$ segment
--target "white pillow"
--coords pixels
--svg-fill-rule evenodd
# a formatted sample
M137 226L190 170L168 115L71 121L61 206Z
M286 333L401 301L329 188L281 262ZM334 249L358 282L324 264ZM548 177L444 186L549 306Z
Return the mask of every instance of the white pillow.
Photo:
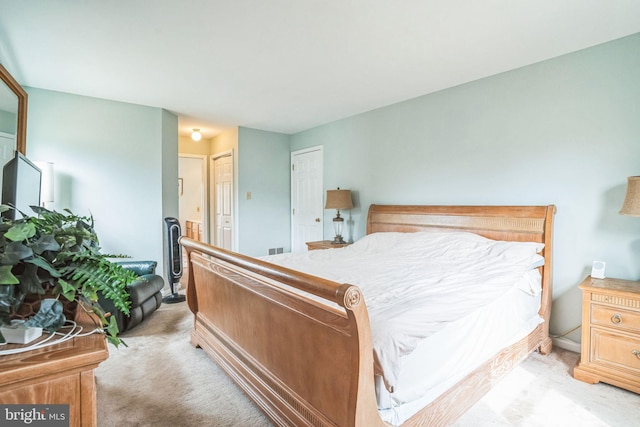
M531 270L544 264L544 258L538 253L544 248L544 244L535 242L500 241L489 239L474 233L459 231L421 231L408 233L398 232L377 232L365 236L350 246L351 250L360 251L371 253L386 251L406 245L411 246L433 245L442 247L447 246L453 249L464 249L477 252L479 256L497 257L508 262L516 263L529 262Z

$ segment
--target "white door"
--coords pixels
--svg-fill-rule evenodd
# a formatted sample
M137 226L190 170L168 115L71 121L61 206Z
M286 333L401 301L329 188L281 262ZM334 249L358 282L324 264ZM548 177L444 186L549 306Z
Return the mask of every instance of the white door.
M227 250L232 250L233 246L233 156L229 153L221 156L212 158L213 184L214 191L213 200L214 245Z
M307 250L305 242L323 240L323 146L292 152L291 157L291 200L292 210L291 214L292 232L291 252L302 252Z

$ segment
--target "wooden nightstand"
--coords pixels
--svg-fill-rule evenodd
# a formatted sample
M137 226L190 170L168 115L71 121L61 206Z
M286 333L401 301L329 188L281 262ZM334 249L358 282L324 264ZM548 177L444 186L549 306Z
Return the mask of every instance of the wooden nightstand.
M309 250L328 249L337 248L341 248L349 245L351 243L338 244L334 244L333 245L332 240L322 240L324 241L306 242L308 249Z
M581 358L573 373L574 378L589 383L605 382L640 394L640 282L609 278L599 279L587 277L579 286L583 293Z

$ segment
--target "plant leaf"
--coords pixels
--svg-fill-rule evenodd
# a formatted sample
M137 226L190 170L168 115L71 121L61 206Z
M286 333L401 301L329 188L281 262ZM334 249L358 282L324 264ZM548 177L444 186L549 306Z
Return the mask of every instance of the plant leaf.
M35 213L39 215L47 213L50 213L51 211L43 207L39 206L31 206L31 208Z
M75 298L77 290L73 285L62 279L59 279L58 282L60 285L62 292L61 292L64 297L70 301L73 301Z
M2 265L0 268L0 285L10 285L19 284L20 282L16 276L12 272L12 265Z
M44 294L45 290L43 289L42 284L37 274L38 269L36 265L30 264L26 264L24 272L20 276L20 288L24 294Z
M19 241L14 241L7 244L0 260L0 264L5 265L15 265L21 260L32 256L33 252L30 248Z
M37 254L41 254L45 251L56 251L60 250L60 244L57 242L52 234L41 235L37 241L33 242L31 246L33 250L33 252Z
M109 324L106 330L106 337L109 342L117 347L120 345L128 346L124 341L120 339L117 335L119 331L116 320L113 315L109 320Z
M119 331L115 317L116 316L110 316L109 321L109 323L106 329L109 334L114 336L118 334Z
M61 274L48 262L44 259L40 257L33 257L35 258L25 260L26 263L32 264L47 271L51 276L56 278L61 277Z
M5 237L10 240L15 241L22 241L34 236L36 233L36 229L35 225L29 222L24 222L20 223L16 223L5 233Z

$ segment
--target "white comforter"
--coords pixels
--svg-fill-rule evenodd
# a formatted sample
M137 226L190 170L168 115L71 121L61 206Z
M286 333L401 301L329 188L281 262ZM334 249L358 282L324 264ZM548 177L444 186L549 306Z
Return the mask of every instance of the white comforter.
M391 393L398 377L400 357L410 353L420 341L442 328L449 322L465 316L486 305L515 286L529 293L538 293L541 287L527 272L542 262L542 257L537 254L542 248L542 244L530 242L509 242L495 241L467 232L420 232L416 233L374 233L345 248L263 257L267 261L341 283L355 284L362 289L370 316L376 371L383 376L386 387Z

